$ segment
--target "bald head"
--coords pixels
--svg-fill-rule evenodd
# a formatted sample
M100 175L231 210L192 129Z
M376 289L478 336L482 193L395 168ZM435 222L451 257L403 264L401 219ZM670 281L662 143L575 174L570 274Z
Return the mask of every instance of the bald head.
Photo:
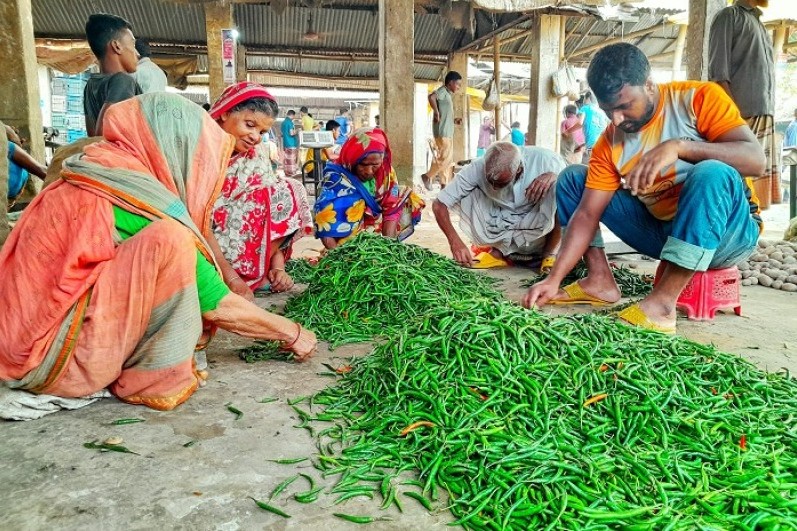
M510 184L517 176L521 168L521 153L519 148L514 143L501 141L492 144L487 150L485 154L485 176L488 182L495 187L499 188Z

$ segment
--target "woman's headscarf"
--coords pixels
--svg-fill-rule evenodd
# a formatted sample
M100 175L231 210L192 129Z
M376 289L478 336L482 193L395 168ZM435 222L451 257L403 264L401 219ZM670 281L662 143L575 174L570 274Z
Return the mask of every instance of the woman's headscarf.
M91 170L86 165L95 164L119 173L130 171L151 176L183 203L194 223L206 238L209 234L211 210L221 188L224 172L233 149L234 139L226 133L197 105L178 95L163 93L150 93L112 105L106 111L103 122L104 141L84 147L84 154L79 160L71 159L66 162L65 169L80 174ZM142 194L156 193L144 178L134 184L142 187ZM140 196L136 198L143 203L148 203L148 198ZM111 190L107 195L114 196L116 191ZM131 181L121 174L120 179ZM125 195L135 195L134 191Z
M392 155L387 137L384 130L377 128L356 131L342 146L339 156L336 163L354 173L354 167L362 161L368 155L377 153L384 155L382 164L375 176L376 185L378 189L392 171Z
M237 105L253 98L264 98L276 102L276 100L268 91L264 86L255 83L247 82L240 82L226 88L221 95L212 106L208 112L211 118L218 120L224 112L228 111Z

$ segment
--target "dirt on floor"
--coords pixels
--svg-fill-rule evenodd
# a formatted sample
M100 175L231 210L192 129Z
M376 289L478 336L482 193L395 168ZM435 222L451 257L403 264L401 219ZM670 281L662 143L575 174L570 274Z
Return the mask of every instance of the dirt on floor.
M200 529L231 531L241 529L356 529L360 527L334 518L332 512L390 517L394 520L376 523L371 528L412 530L445 529L452 518L446 510L431 514L410 499L405 500L403 515L394 508L379 512L379 501L353 501L331 507L333 497L322 497L318 503L303 505L282 496L271 502L293 516L289 520L258 509L249 496L265 500L277 484L300 470L319 477L310 464L280 465L267 460L311 456L316 449L306 430L293 428L299 420L285 400L316 392L331 383L322 362L337 364L348 357L368 354L369 345L348 345L331 352L323 344L317 356L303 365L274 361L246 364L234 352L251 341L220 332L209 350L210 374L209 383L175 411L159 412L107 398L83 409L50 415L34 422L0 422L0 529L18 530L59 529ZM797 374L797 295L753 285L742 289L742 317L723 311L712 322L678 320L679 333L691 339L707 343L750 360L764 370L775 371L785 368ZM519 284L533 274L529 269L510 268L486 272L502 279L507 298L519 301L525 290ZM447 255L448 246L432 220L426 218L411 241ZM120 436L122 444L139 455L84 449L83 443ZM656 262L634 255L614 258L649 273L655 269ZM283 294L257 299L261 306L279 311L289 295ZM319 242L305 238L297 247L298 255L315 256L320 248ZM145 422L120 426L111 425L115 419L141 417ZM225 407L229 403L244 413L240 420ZM279 402L259 403L263 397L279 397ZM765 237L777 239L777 224ZM553 314L572 311L558 307Z

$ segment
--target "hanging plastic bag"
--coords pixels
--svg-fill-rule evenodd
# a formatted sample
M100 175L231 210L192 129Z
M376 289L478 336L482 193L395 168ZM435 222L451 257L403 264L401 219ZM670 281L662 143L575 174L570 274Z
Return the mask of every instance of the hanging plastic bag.
M486 111L491 111L496 109L500 104L500 95L495 82L495 78L493 77L490 82L484 99L482 104L482 108Z
M574 69L565 63L552 77L552 92L554 96L559 97L567 96L571 99L574 100L578 99L579 90L579 86Z

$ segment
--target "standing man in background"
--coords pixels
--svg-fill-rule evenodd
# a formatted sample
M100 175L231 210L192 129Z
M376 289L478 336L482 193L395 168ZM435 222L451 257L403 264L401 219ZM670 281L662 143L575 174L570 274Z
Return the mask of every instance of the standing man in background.
M583 94L583 102L579 109L578 114L582 124L585 141L585 146L582 158L582 164L588 164L591 156L592 150L600 136L609 124L609 120L605 113L596 103L592 92L588 90Z
M733 100L764 150L766 158L766 168L761 178L780 187L779 150L775 143L774 121L775 65L773 46L768 33L760 19L762 12L759 7L768 7L768 0L736 0L733 5L722 9L712 22L709 38L709 55L708 74L709 80L717 82ZM766 207L767 201L763 200L762 207Z
M315 121L306 106L302 106L300 109L300 113L301 125L303 131L308 132L315 130Z
M482 125L481 125L478 139L476 157L483 157L487 149L493 141L496 130L493 124L493 117L489 115L484 117Z
M352 123L350 117L350 112L348 108L340 108L340 115L333 119L340 125L339 131L339 135L336 140L336 145L342 146L348 138L352 130Z
M462 76L457 71L449 71L446 76L443 85L429 95L428 100L433 112L433 134L437 150L437 156L428 171L421 176L424 185L427 190L431 190L432 179L439 178L442 187L448 184L452 178L453 158L452 146L453 142L454 125L462 123L460 119L454 119L453 112L453 102L452 95L458 91L461 85Z
M299 173L298 166L299 147L298 134L294 123L295 111L291 109L287 112L286 116L281 125L281 133L283 145L283 155L284 153L283 167L285 175L289 177Z
M165 91L168 84L166 75L151 59L151 52L149 44L145 39L138 38L134 44L140 58L135 73L132 74L144 94L155 92L161 92Z
M134 37L131 24L121 17L107 14L92 14L85 25L86 37L92 51L98 60L100 68L100 74L92 74L84 89L84 109L88 136L101 136L102 117L107 106L133 97L142 93L140 86L130 74L136 72L138 60Z

